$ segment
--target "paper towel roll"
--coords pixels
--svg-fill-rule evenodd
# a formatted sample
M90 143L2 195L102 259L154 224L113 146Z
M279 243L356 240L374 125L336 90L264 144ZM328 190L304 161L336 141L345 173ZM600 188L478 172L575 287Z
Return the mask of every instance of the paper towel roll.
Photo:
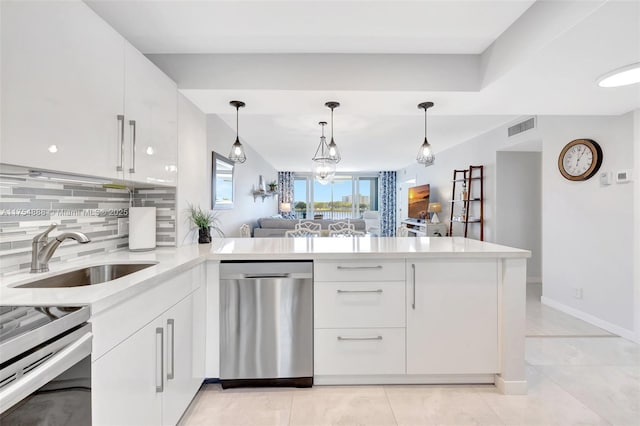
M156 207L129 207L129 251L143 251L154 250L156 246Z

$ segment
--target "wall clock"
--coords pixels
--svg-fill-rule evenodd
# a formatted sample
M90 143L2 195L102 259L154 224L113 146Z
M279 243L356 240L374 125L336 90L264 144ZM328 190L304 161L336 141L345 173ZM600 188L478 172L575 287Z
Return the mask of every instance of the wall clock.
M602 150L599 144L593 140L589 139L577 139L568 143L562 150L558 159L558 166L561 173L566 179L574 181L581 181L589 179L597 173L602 163L603 155Z

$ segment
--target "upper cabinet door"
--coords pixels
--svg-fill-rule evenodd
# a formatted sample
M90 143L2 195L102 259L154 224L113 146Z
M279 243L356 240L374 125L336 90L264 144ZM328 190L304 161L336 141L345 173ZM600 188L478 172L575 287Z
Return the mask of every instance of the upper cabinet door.
M125 42L125 107L126 127L125 138L127 142L125 171L129 180L154 184L175 186L177 178L177 85L130 44Z
M4 163L112 178L117 177L116 167L119 161L120 128L117 115L123 114L124 84L124 39L82 2L1 2L2 100L2 120L0 161Z

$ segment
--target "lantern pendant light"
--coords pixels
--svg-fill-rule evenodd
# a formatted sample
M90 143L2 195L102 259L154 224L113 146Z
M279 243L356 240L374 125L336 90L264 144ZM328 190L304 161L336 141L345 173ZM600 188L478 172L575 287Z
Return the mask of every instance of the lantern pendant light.
M329 147L326 142L326 138L324 135L324 127L328 124L325 122L318 122L322 129L322 134L320 138L320 142L313 158L313 173L316 180L319 184L325 185L329 183L335 174L336 165L334 160L329 157Z
M418 108L424 109L425 113L425 134L424 141L420 147L418 154L416 158L417 162L426 166L429 166L434 164L435 157L432 149L427 139L427 109L434 106L434 102L425 102L418 104Z
M336 164L340 162L341 156L339 151L337 145L334 140L333 129L334 119L333 117L334 109L340 106L340 102L330 101L325 103L325 106L331 109L331 139L328 145L329 151L329 156L328 154L329 159L333 160Z
M231 151L229 155L229 160L235 163L244 163L246 160L246 155L243 147L239 139L239 131L238 122L239 112L239 108L245 107L245 103L241 101L231 101L229 104L236 108L236 139L232 146Z

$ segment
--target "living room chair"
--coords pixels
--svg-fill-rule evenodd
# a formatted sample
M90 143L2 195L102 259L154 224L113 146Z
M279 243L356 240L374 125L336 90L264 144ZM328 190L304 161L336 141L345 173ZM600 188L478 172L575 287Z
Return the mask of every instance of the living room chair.
M344 228L340 230L329 230L329 236L332 237L337 237L356 236L364 236L365 232L360 231L356 231L352 228Z
M249 225L248 224L244 224L240 226L240 236L244 238L250 238L251 236L251 229Z
M320 231L314 231L312 230L299 228L299 229L285 231L285 237L288 238L309 237L313 237L320 236Z
M296 230L300 229L319 232L321 229L321 224L309 221L302 221L294 225Z
M365 211L362 216L365 223L366 232L370 234L375 236L379 236L380 232L380 222L379 215L378 211Z
M396 235L398 237L407 237L409 236L409 232L407 227L405 226L401 226L397 228Z
M328 225L329 234L333 231L351 230L355 230L355 225L351 223L343 222L338 222L334 223Z

